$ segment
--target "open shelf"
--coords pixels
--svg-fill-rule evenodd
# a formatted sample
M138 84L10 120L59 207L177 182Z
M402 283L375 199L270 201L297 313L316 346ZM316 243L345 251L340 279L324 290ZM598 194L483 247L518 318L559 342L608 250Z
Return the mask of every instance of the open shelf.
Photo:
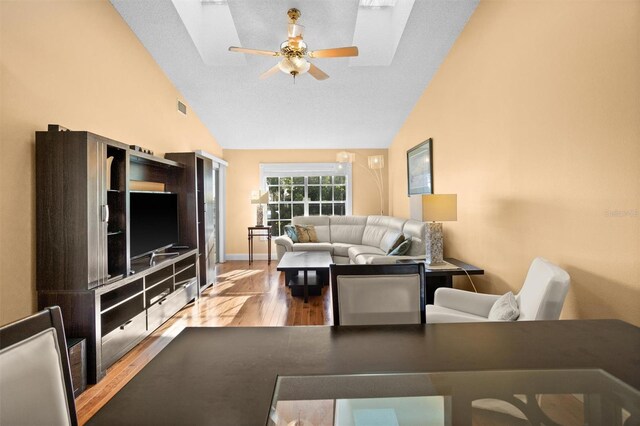
M183 164L178 162L144 153L138 151L130 150L129 152L131 161L140 164L144 164L159 167L169 167L184 168Z

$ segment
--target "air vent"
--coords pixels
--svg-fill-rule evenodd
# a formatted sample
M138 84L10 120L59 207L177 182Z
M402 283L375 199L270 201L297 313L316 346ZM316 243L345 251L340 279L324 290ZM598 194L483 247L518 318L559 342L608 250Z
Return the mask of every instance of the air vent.
M187 108L185 104L178 100L177 105L178 107L178 111L185 115L187 114Z

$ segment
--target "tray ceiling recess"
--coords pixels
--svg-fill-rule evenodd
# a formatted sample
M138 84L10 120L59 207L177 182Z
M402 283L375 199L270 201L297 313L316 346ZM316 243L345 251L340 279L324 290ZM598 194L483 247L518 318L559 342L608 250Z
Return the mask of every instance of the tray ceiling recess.
M224 149L357 148L387 148L441 64L480 0L153 0L110 0L113 5L211 133ZM301 10L305 42L313 43L309 50L321 50L341 46L358 46L359 56L310 60L330 78L320 83L313 78L298 78L293 86L291 76L281 72L272 74L265 82L256 77L275 66L273 57L241 54L228 51L229 46L249 46L254 49L273 51L285 40L286 12L292 8Z

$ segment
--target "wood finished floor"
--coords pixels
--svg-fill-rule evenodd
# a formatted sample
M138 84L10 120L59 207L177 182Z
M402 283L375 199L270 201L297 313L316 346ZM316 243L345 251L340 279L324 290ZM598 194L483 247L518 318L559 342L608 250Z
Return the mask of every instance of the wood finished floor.
M325 286L322 296L310 296L309 303L305 304L301 298L293 298L284 284L284 275L276 270L277 261L268 266L266 261L255 261L251 266L245 261L230 261L217 266L217 283L205 291L200 299L184 308L111 367L104 378L97 384L90 387L76 399L76 406L80 424L84 424L175 337L186 327L208 326L262 326L327 325L332 323L331 315L330 290Z
M299 298L292 298L284 283L284 275L275 270L277 262L255 261L251 266L245 261L231 261L217 266L218 279L216 284L204 292L200 299L188 305L144 340L109 369L105 377L97 384L90 387L75 400L80 425L84 424L175 337L186 327L209 326L282 326L305 325L328 325L332 324L330 292L328 287L324 287L322 296L311 296L307 305ZM542 408L561 424L583 424L581 414L581 404L570 395L545 398ZM493 412L474 411L473 426L528 424L512 417ZM318 425L323 424L327 418L325 411L320 409Z

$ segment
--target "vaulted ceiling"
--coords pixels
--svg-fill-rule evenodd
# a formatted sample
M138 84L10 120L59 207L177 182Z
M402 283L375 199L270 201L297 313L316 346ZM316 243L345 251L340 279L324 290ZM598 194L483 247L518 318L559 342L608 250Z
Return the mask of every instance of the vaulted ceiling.
M225 149L328 148L383 148L388 146L441 64L477 5L478 0L384 0L394 6L374 8L360 6L376 0L124 0L110 0L114 6L202 121ZM258 76L276 64L277 58L245 55L226 51L228 44L275 51L287 36L287 10L292 7L300 8L302 15L298 23L305 26L304 38L310 50L346 46L361 42L360 58L317 59L312 62L331 76L328 80L318 81L307 75L301 75L295 80L282 72L266 80L259 80Z

